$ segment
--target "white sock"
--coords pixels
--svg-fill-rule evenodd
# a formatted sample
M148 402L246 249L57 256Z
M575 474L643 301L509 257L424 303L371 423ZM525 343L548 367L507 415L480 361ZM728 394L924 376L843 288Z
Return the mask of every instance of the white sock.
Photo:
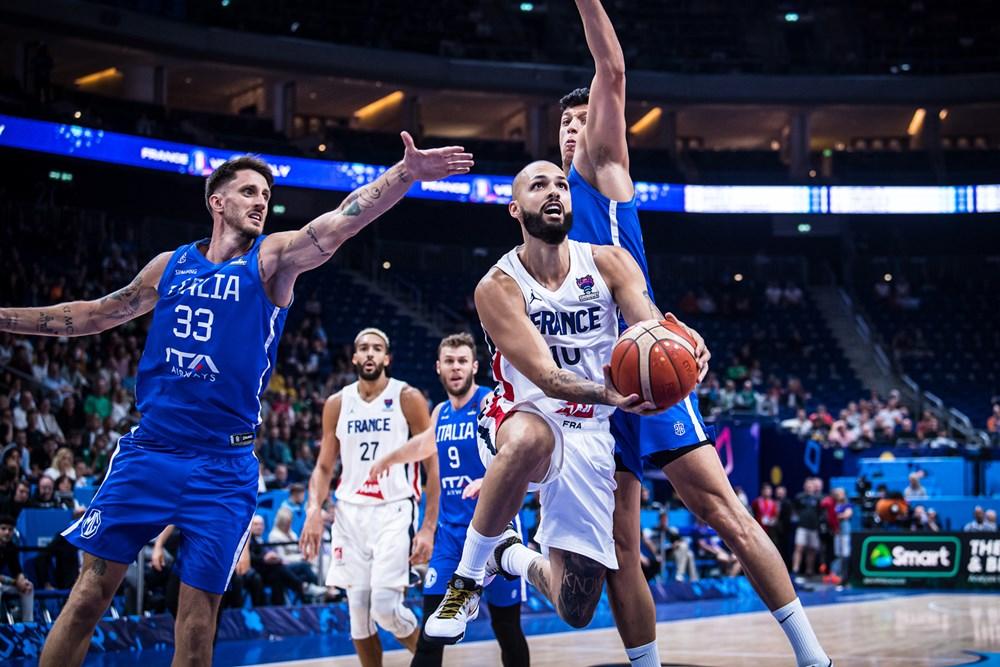
M821 647L799 599L795 598L792 602L772 612L790 642L795 654L798 667L812 666L825 667L830 663L829 657Z
M505 549L501 557L501 568L508 573L527 579L529 567L534 560L543 556L539 553L530 549L522 544L515 544Z
M656 640L644 645L632 648L626 648L626 653L630 661L631 667L661 667L660 658L658 652L658 646Z
M481 585L485 576L485 566L491 554L501 539L501 535L487 537L480 534L470 525L468 529L460 562L454 574L472 579Z

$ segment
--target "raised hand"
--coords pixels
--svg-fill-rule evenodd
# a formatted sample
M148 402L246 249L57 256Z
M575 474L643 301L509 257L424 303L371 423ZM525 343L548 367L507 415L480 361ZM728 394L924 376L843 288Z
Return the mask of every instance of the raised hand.
M422 150L417 148L411 135L407 131L402 131L401 136L405 149L403 160L404 171L413 179L427 181L439 180L455 174L467 174L474 165L473 155L460 146L451 146Z

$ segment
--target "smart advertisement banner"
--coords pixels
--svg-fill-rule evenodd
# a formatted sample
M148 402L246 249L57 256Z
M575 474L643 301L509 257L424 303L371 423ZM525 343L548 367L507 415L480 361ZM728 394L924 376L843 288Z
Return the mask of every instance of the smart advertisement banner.
M1000 211L1000 185L912 186L830 186L780 185L766 186L688 185L639 181L635 183L636 202L643 210L724 214L946 214ZM245 151L220 149L129 135L73 124L49 122L0 114L0 146L134 167L204 177L224 161ZM260 155L271 167L277 183L294 187L350 192L384 172L388 166L265 154ZM453 176L442 181L415 183L409 192L410 197L470 203L506 205L511 200L513 175L474 174Z
M852 583L865 586L894 587L1000 589L1000 533L920 533L886 532L882 533L855 533L852 537Z

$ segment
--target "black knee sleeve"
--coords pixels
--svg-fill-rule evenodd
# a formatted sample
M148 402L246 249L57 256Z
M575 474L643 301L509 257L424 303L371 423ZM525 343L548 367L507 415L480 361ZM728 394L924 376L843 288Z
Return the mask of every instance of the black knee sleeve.
M505 667L522 667L530 664L529 648L520 623L520 603L508 606L501 606L488 605L493 630L501 649L502 663Z
M443 645L429 642L423 634L423 626L428 618L436 609L443 599L445 595L423 595L423 619L421 623L421 632L419 636L417 646L410 667L441 667L443 658Z

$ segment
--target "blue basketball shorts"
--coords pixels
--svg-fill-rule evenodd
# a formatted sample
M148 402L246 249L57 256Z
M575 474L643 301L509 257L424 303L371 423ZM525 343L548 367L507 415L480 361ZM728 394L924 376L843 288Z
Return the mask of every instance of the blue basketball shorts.
M467 527L455 524L439 524L436 534L433 552L425 578L423 591L425 595L445 595L447 586L461 558ZM484 596L488 604L499 607L511 606L523 602L525 595L523 579L506 580L503 576L497 576L484 590ZM515 519L515 524L520 528L520 521Z
M109 465L107 474L86 513L61 534L76 547L96 557L120 563L131 563L145 544L152 540L169 524L177 526L183 533L178 560L181 582L216 595L224 592L247 539L256 504L259 470L258 461L253 455L221 456L159 445L145 441L136 441L130 433L121 438Z
M714 429L705 425L699 411L697 396L693 391L687 398L659 415L643 417L628 412L616 411L611 415L611 432L615 439L615 454L619 470L626 470L634 474L639 480L643 480L643 461L651 459L658 461L658 455L701 443L714 441Z

